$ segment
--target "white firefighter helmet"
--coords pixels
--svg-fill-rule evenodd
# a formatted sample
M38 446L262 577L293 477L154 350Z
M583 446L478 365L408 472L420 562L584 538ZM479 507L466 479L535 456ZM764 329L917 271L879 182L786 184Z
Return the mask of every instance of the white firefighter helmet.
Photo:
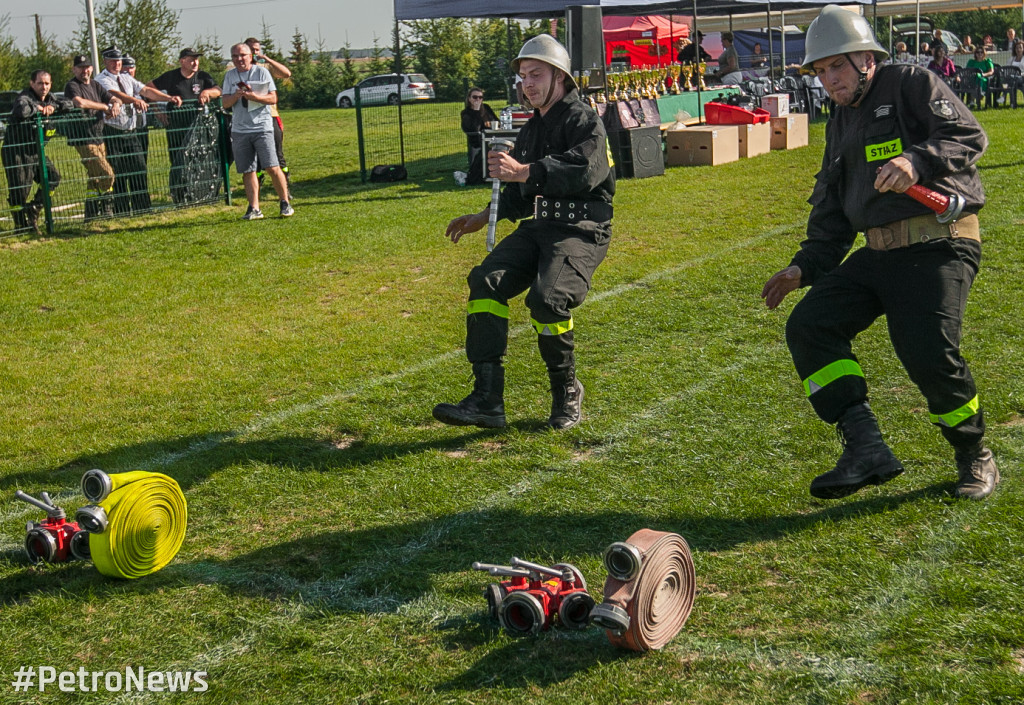
M873 52L876 62L884 61L890 55L878 43L867 20L859 14L843 9L836 5L827 5L807 29L805 46L806 53L802 66L809 69L814 62L833 56L865 51Z
M542 34L528 40L522 47L517 57L512 62L511 66L513 71L518 74L520 63L523 59L535 59L550 65L555 68L561 70L565 76L564 84L567 91L578 88L571 74L570 58L567 49L553 37L547 34Z

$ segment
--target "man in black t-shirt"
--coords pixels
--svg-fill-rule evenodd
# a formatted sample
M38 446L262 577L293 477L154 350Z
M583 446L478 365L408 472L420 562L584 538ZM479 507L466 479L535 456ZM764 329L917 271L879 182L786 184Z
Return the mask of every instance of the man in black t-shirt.
M147 84L176 98L175 106L168 109L167 140L171 165L170 180L171 194L175 203L184 203L187 184L183 150L187 136L199 113L209 101L221 95L220 87L209 74L198 69L200 53L186 47L179 54L180 68L168 71Z
M88 174L85 220L88 221L100 216L113 216L112 199L114 172L107 159L103 135L103 117L117 117L120 113L121 101L107 92L103 86L92 80L93 68L91 59L85 55L77 55L73 61L73 77L64 87L64 97L73 101L74 105L83 111L85 117L74 125L69 144L75 147Z

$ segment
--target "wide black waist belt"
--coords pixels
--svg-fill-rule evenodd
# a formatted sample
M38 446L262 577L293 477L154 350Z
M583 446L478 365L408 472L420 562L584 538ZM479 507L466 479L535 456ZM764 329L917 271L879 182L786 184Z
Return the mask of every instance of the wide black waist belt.
M543 196L536 196L534 204L534 218L541 220L552 220L560 222L575 223L583 221L604 222L611 221L613 214L612 204L602 201L577 200L564 198L556 199Z

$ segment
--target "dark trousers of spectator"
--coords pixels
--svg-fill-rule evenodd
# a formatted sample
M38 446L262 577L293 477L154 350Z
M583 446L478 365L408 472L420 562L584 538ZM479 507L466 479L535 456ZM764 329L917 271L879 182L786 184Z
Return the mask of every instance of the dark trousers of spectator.
M16 229L23 229L33 226L30 218L25 206L40 210L43 205L44 195L42 188L42 173L38 152L4 144L0 153L8 184L8 199ZM61 175L50 159L46 157L46 165L49 188L51 194L60 183ZM27 201L34 181L41 185L32 202Z
M151 208L145 150L139 130L120 130L105 125L104 134L108 160L115 172L114 191L114 214L124 214L147 211Z
M171 165L169 179L171 196L174 203L179 204L184 202L186 188L184 162L184 146L188 132L188 127L176 124L179 121L172 121L166 131L169 159Z

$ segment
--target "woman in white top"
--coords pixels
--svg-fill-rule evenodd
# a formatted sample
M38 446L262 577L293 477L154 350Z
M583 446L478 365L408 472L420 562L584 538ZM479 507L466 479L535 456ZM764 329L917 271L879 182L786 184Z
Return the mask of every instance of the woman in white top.
M1024 40L1019 39L1014 42L1011 60L1006 64L1009 66L1015 66L1021 69L1022 73L1024 73Z

